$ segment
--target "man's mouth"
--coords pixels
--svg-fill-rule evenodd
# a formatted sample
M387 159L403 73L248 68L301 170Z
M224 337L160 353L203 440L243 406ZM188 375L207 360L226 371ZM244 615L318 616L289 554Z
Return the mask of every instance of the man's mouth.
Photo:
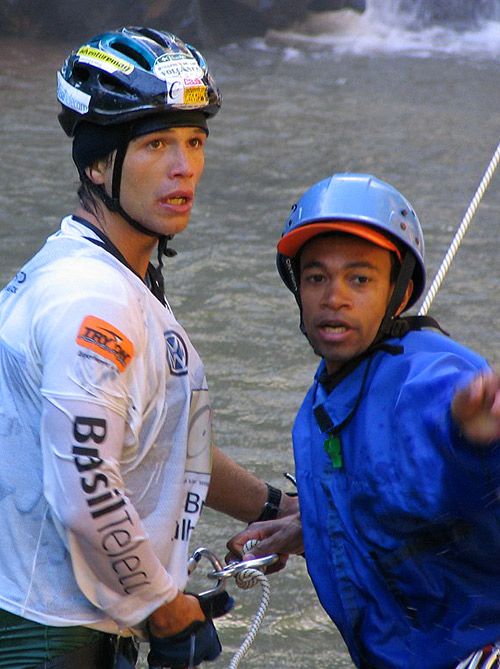
M189 198L188 198L184 196L177 196L175 197L170 197L165 199L166 203L171 205L178 206L183 205L189 202Z
M189 192L178 191L167 194L160 198L160 205L173 212L180 213L185 213L189 211L193 204L193 195Z
M333 334L342 334L347 331L348 327L341 325L330 325L327 324L320 326L323 331Z

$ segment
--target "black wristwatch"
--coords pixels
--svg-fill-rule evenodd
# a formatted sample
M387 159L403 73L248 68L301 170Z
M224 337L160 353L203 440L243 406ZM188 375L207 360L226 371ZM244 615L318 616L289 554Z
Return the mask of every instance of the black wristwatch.
M268 497L266 502L263 507L262 511L259 517L253 522L258 522L272 520L276 519L278 514L282 495L282 491L274 487L267 483L266 483L268 490Z

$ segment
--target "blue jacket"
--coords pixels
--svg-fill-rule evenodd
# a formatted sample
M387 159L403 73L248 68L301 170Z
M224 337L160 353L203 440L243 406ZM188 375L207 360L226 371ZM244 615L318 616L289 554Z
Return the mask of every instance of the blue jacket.
M487 364L482 358L442 335L432 332L411 332L402 339L389 341L405 349L396 354L379 350L327 393L318 379L326 367L321 363L313 383L298 413L293 431L295 462L308 570L322 605L340 630L356 665L366 669L450 669L474 650L500 638L500 443L489 447L477 447L463 440L451 418L450 403L456 389L468 383ZM340 433L340 450L330 458L323 448L330 428L348 421ZM361 400L349 420L361 392Z

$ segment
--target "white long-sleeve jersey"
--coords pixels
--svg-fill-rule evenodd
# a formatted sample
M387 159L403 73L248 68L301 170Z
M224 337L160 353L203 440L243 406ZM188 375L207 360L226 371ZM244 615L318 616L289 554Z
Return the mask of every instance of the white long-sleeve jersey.
M98 235L70 216L63 221L60 229L0 293L0 608L47 625L85 625L112 632L137 627L159 604L172 599L187 581L188 539L197 521L208 490L211 464L210 408L203 364L182 327L133 271L108 251L98 246Z

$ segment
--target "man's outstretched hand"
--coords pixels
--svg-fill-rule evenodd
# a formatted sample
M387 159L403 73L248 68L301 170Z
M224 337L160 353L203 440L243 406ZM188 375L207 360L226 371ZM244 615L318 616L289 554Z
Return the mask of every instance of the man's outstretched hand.
M486 446L500 439L500 375L494 371L480 373L470 384L456 392L451 405L452 414L461 431L470 442Z

